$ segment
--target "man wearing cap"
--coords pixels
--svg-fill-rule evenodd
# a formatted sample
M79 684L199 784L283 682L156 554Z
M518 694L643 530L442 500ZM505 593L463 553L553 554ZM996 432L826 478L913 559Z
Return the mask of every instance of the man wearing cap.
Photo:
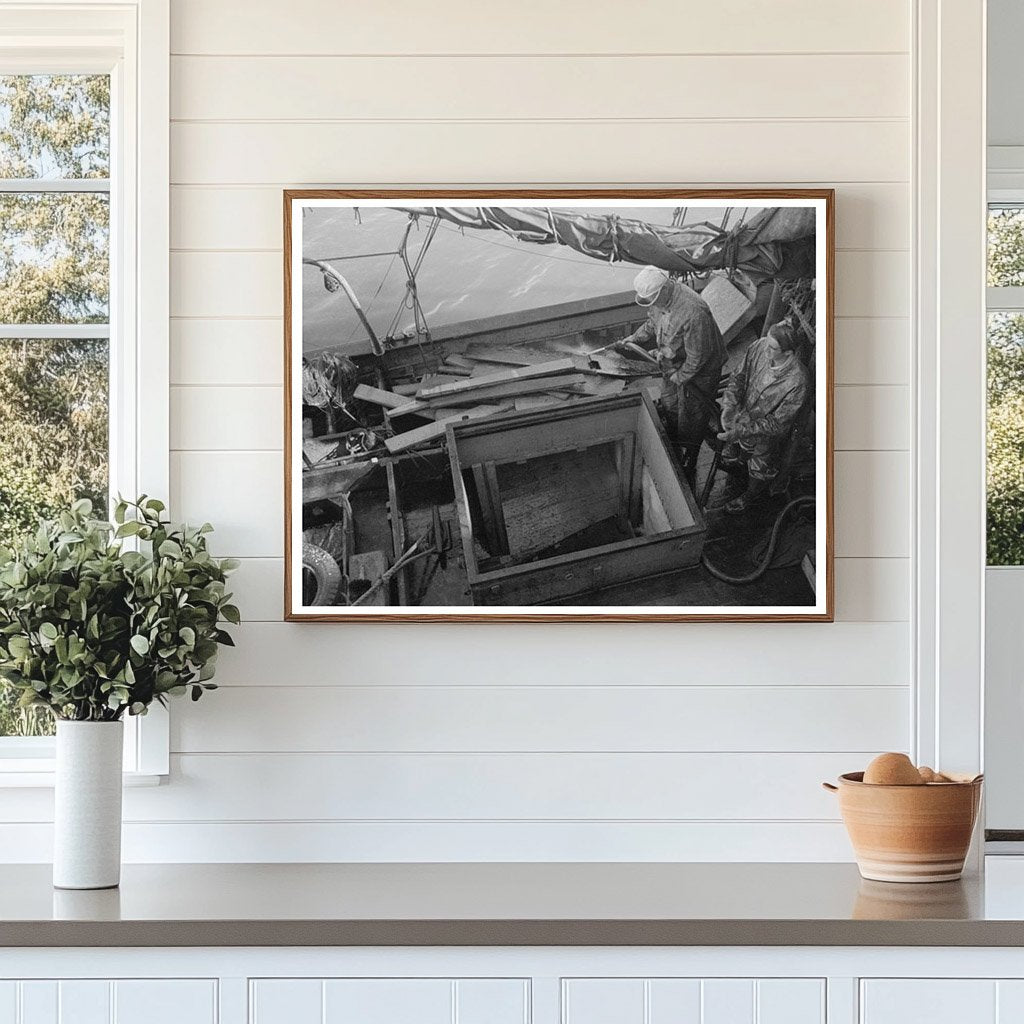
M629 342L654 350L664 377L664 387L661 403L669 431L681 448L684 473L692 484L696 473L697 459L709 420L717 417L716 395L726 354L721 333L708 305L696 292L657 267L647 266L634 279L637 305L650 308L647 321L636 331L614 347L622 353Z
M717 436L726 443L722 453L722 467L740 479L725 507L728 513L741 514L766 494L772 480L778 475L783 445L809 394L809 373L797 353L798 329L788 318L771 327L766 336L751 344L740 367L732 374L722 400L722 432ZM747 479L745 492L737 495L736 491L741 489L745 469Z

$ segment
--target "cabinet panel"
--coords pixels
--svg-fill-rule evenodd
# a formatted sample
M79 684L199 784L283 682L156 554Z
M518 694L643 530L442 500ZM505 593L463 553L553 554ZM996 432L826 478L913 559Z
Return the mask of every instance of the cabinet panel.
M997 983L997 1024L1021 1024L1024 1020L1024 981L1018 980L1002 981Z
M66 980L58 982L59 1024L107 1024L111 1021L112 983L106 980Z
M211 979L127 980L90 979L86 980L0 981L0 1024L185 1024L217 1024L217 982ZM300 1024L293 1017L289 1024Z
M648 1003L650 1010L650 1024L701 1024L702 982L698 979L660 978L651 980L648 984Z
M529 1020L530 984L522 979L496 980L487 979L481 980L457 980L455 987L456 1011L454 1019L460 1024L523 1024Z
M16 1019L18 991L17 982L11 981L0 981L0 1024L17 1024Z
M524 979L390 979L255 979L250 982L250 1024L450 1024L455 1019L461 1024L521 1024L528 1019L529 983Z
M702 1015L700 1024L754 1024L754 981L739 979L711 979L702 982Z
M568 979L563 981L562 992L562 1019L565 1024L645 1024L644 1007L645 1003L644 988L645 984L642 979Z
M323 1024L452 1024L452 983L446 980L431 979L427 980L391 979L360 980L329 980L324 983L324 1005Z
M870 980L862 982L861 1013L861 1024L999 1024L996 1007L997 982L985 980L902 979L898 980Z
M20 1016L17 1020L17 1024L58 1024L58 983L54 981L25 981L20 984Z
M217 1024L217 982L209 979L169 980L147 980L122 980L115 983L113 1024L184 1024Z
M563 1019L566 1024L825 1024L825 985L822 979L702 979L656 978L652 979L568 979L563 982Z
M323 998L323 982L316 979L293 980L289 979L259 979L250 981L250 1024L322 1024Z
M756 1024L824 1024L826 1019L825 1004L825 984L823 980L813 979L764 979L756 982Z

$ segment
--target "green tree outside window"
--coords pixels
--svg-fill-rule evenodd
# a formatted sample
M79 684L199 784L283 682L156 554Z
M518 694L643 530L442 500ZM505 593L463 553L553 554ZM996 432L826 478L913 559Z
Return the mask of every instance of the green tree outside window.
M101 517L107 510L109 445L108 440L109 355L106 337L61 339L58 326L106 324L109 318L109 197L107 189L75 191L73 183L110 177L110 84L108 76L74 75L0 75L0 178L22 182L16 191L0 192L0 325L55 325L50 337L17 337L14 329L0 339L0 546L34 526L37 520L80 498L88 498ZM0 684L0 735L41 735L53 730L49 717L18 709L13 694ZM32 190L34 182L64 181L61 191Z

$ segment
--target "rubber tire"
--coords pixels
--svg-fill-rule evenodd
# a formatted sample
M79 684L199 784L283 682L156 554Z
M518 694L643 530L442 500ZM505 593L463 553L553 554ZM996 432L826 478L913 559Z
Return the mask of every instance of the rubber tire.
M330 606L335 605L341 583L341 570L335 558L323 548L308 542L303 542L302 566L313 574L316 582L316 591L310 603L311 606Z

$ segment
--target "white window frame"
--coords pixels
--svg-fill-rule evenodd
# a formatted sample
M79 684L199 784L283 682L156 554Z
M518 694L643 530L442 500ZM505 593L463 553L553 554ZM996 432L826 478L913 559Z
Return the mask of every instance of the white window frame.
M89 73L111 75L110 384L110 493L147 494L168 500L169 486L169 0L123 0L114 3L85 0L0 0L0 74ZM144 782L169 773L169 723L167 713L157 705L147 715L126 718L124 770L128 779ZM0 785L52 786L54 752L51 738L0 738ZM95 328L62 328L62 337L97 337ZM0 327L3 335L32 336L25 328ZM32 182L33 190L47 190L44 182Z
M983 769L985 505L985 162L986 0L915 0L914 319L917 340L913 482L915 500L914 673L912 754L919 763L963 771Z
M1024 823L1024 800L1016 783L1020 765L1020 730L1023 719L1019 696L1019 647L1014 641L1015 633L1007 631L1007 623L1016 621L1016 601L1024 587L1024 566L993 565L986 568L992 626L986 638L986 766L989 773L986 827L1005 836L1019 834ZM988 169L988 208L1024 206L1024 147L990 147ZM1024 314L1024 287L989 286L986 290L986 314L1002 312ZM1024 845L1017 837L987 843L986 854L1021 855Z

